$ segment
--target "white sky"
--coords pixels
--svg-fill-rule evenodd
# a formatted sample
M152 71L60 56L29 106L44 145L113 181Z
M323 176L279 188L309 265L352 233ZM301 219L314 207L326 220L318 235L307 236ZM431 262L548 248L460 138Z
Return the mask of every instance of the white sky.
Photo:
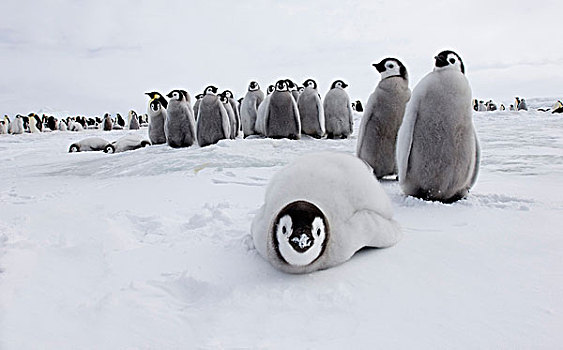
M370 64L392 55L402 60L409 72L411 89L433 66L433 57L442 49L452 49L462 56L475 98L510 101L513 96L536 97L563 97L563 19L563 4L555 1L424 1L414 4L392 1L353 1L339 0L317 1L146 1L107 1L77 0L29 1L3 0L0 4L0 62L3 68L0 83L0 114L28 113L45 107L89 115L120 112L123 116L130 108L145 113L148 99L143 92L155 90L166 93L175 88L185 88L193 97L209 84L234 91L237 96L244 93L250 80L257 80L264 89L279 78L289 77L300 84L308 77L316 78L323 96L334 79L341 78L350 84L348 91L352 99L366 100L379 80L379 75Z

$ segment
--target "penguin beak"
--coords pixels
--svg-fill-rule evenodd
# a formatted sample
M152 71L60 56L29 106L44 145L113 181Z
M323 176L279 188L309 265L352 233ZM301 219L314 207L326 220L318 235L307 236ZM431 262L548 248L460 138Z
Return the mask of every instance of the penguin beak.
M348 84L344 83L342 85L343 89L344 88L348 87Z
M172 98L172 92L171 92L165 96L168 96L166 97Z
M448 63L446 57L438 55L439 56L435 56L436 64L435 62L436 67L444 67L448 65Z
M381 73L385 71L385 67L380 63L376 63L378 64L372 64L372 66L374 66L379 73Z

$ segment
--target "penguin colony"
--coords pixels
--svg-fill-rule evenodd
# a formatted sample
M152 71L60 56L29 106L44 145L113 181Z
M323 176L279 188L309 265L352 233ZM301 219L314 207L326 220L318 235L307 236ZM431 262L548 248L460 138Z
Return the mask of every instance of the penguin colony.
M148 141L137 135L127 135L113 142L97 137L89 137L71 145L68 152L101 151L108 153L122 152L151 145L164 144L174 148L213 145L221 140L254 137L301 139L303 134L313 138L344 139L351 136L353 128L353 111L363 112L355 155L322 153L303 156L277 173L267 187L264 203L252 222L251 233L257 251L276 268L289 273L307 273L341 264L351 258L354 253L365 247L385 248L396 244L401 239L401 230L392 217L391 204L377 179L398 180L400 188L407 195L426 200L450 203L466 197L479 175L480 149L472 118L472 111L528 110L525 99L516 97L514 104L507 107L488 101L473 99L462 58L455 52L447 50L436 55L433 70L418 83L411 93L406 66L398 58L388 57L372 65L382 77L365 104L358 100L351 102L346 90L348 84L342 80L335 80L323 100L314 79L306 79L300 87L290 79L282 79L267 87L265 95L257 81L250 81L245 96L237 100L230 90L222 91L211 84L196 96L194 105L188 91L176 89L165 95L155 91L145 93L149 98L147 114L139 115L131 109L125 119L118 113L114 119L108 112L102 118L70 117L59 120L51 116L17 115L12 122L7 115L0 123L0 134L38 133L48 131L80 131L86 129L114 130L148 128ZM540 109L545 112L563 113L563 103L558 101L552 108Z

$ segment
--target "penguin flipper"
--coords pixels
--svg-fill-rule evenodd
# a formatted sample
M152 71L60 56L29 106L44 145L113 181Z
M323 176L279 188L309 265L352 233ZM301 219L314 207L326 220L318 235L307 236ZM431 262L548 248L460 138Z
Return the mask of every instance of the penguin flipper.
M326 130L325 123L325 117L323 105L321 101L320 95L318 95L316 99L316 103L318 118L319 126L320 124L321 136L325 135Z
M480 162L480 147L476 132L474 129L475 147L476 147L475 162L472 176L469 185L471 187L475 184L479 172Z
M224 108L221 103L220 108L220 110L222 122L222 129L224 136L225 140L226 139L230 138L230 131L231 133L229 118L225 108Z
M408 109L398 133L396 154L397 158L397 162L399 178L399 182L403 182L406 176L408 169L409 159L413 141L413 135L418 115L417 106L415 105L411 105L410 112Z
M297 127L297 134L300 135L301 133L301 120L299 111L297 103L292 98L292 106L294 115L294 119Z

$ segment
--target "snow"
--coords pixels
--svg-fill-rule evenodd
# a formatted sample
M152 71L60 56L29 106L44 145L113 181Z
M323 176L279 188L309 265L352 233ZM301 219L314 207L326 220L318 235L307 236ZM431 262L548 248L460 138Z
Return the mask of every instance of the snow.
M262 203L267 182L280 168L302 154L319 151L354 152L360 115L356 114L355 133L349 140L316 140L305 137L300 141L257 139L224 140L213 146L172 149L164 144L111 155L100 152L67 153L69 144L89 136L101 136L110 142L131 132L126 130L104 132L95 130L0 136L1 187L0 192L0 349L69 348L93 349L108 348L368 348L559 348L563 341L563 273L561 255L563 248L563 117L534 111L475 113L475 124L482 148L481 173L468 199L448 205L404 197L395 181L381 182L391 200L395 218L403 227L404 239L391 248L362 250L349 261L334 268L305 275L289 275L275 269L255 251L250 236L250 223ZM147 128L132 132L147 137Z

